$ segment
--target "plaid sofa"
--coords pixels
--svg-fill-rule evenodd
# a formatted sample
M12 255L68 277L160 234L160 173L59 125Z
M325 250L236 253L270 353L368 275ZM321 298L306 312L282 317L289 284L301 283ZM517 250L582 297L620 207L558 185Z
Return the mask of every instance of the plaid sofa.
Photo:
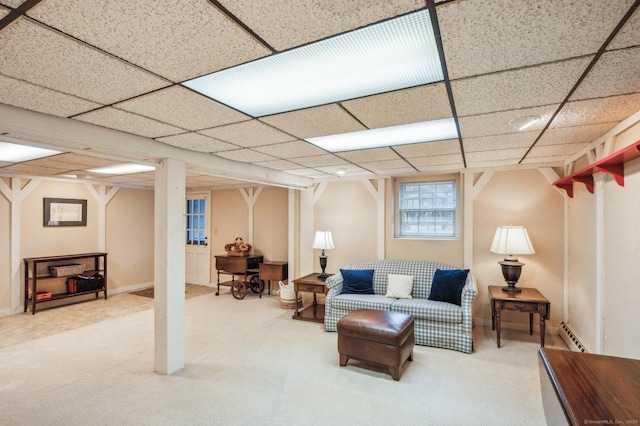
M444 302L428 300L432 281L436 269L459 269L453 266L428 261L410 260L368 260L346 266L341 269L374 269L373 284L375 294L341 294L343 279L339 272L326 280L328 291L325 301L325 331L336 331L338 320L355 309L375 309L402 312L412 315L414 319L415 342L420 345L437 347L469 353L473 352L472 321L472 303L477 295L477 287L472 272L468 274L467 281L462 291L461 306ZM414 275L414 285L411 299L385 298L389 274Z

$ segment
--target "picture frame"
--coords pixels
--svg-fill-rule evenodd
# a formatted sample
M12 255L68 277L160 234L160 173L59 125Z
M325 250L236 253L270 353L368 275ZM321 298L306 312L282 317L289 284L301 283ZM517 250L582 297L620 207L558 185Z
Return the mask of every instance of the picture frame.
M87 200L77 199L55 198L43 198L43 205L44 210L43 221L44 227L77 226L87 226Z

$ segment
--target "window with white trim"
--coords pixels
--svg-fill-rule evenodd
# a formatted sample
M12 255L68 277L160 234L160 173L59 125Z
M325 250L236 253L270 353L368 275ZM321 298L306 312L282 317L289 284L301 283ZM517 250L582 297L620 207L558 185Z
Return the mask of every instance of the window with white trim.
M453 238L457 236L457 187L455 179L445 181L407 182L399 182L397 188L396 237L439 238Z
M206 198L190 198L186 200L186 240L187 245L206 245Z

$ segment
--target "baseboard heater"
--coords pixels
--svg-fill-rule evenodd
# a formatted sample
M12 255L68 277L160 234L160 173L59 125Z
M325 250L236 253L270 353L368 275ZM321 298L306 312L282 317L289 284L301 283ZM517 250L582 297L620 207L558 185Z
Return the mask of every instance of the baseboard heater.
M571 330L568 325L563 322L562 321L559 334L562 339L567 345L571 351L578 352L582 352L586 353L588 352L580 341Z

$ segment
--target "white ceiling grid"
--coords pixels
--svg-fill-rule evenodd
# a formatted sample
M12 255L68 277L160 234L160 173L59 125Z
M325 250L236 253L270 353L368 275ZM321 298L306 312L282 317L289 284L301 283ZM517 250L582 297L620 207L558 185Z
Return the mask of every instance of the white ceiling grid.
M640 13L636 9L590 70L592 60L637 0L456 0L435 1L448 81L262 117L253 118L179 85L184 81L428 7L427 0L372 1L222 0L144 0L125 2L114 0L43 0L29 10L13 10L27 4L21 0L0 0L0 103L148 138L165 147L236 161L238 169L250 163L264 169L316 180L335 179L337 169L346 169L346 177L385 176L529 165L558 166L640 108ZM43 135L0 130L27 144L46 145L67 152L51 158L15 164L0 161L0 174L26 174L59 176L124 159L157 161L155 152L109 148L105 145L87 147L77 140L62 141ZM303 139L444 118L454 115L459 122L460 139L331 154L307 142ZM240 186L243 182L215 169L188 164L187 186L218 188ZM101 179L106 182L131 186L153 187L153 172ZM514 118L532 115L542 119L522 133L508 124ZM571 94L586 69L586 76Z

